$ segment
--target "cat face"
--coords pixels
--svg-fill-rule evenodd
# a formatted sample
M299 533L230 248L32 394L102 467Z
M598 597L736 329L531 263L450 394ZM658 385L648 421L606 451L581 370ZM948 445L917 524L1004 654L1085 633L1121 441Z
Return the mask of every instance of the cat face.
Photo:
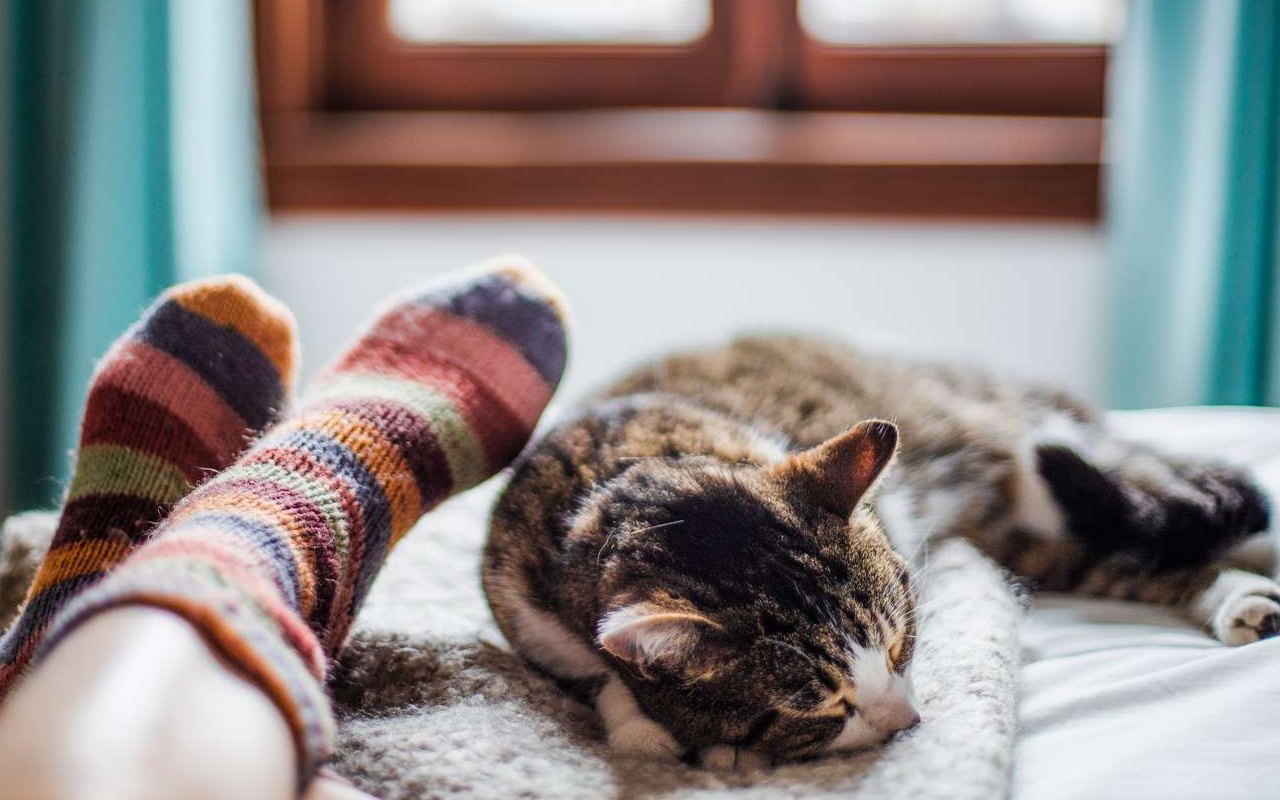
M892 550L874 515L861 501L893 457L897 439L893 425L874 421L772 467L726 465L692 459L638 465L610 484L579 518L571 537L584 535L583 526L600 526L608 536L598 555L602 574L597 640L644 710L690 749L725 745L784 760L871 745L918 721L908 678L915 634L915 602L905 562Z

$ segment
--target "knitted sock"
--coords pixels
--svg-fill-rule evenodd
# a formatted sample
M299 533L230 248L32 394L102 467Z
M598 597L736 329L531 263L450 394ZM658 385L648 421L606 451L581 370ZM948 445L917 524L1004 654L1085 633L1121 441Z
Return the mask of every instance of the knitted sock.
M388 551L422 514L451 494L470 487L507 465L525 444L560 377L566 359L562 301L539 271L508 257L408 296L382 313L362 337L321 377L296 412L256 443L231 467L210 479L183 500L150 540L98 586L76 599L55 622L42 653L89 615L124 604L146 604L171 610L187 618L226 659L270 696L283 712L298 744L300 779L306 781L330 754L334 723L321 687L328 668Z
M0 699L20 674L50 620L68 599L94 582L131 552L175 503L210 473L224 468L271 422L285 401L294 373L295 335L292 314L245 277L225 276L183 284L166 291L110 349L99 363L89 386L74 470L51 546L29 589L22 613L0 642Z

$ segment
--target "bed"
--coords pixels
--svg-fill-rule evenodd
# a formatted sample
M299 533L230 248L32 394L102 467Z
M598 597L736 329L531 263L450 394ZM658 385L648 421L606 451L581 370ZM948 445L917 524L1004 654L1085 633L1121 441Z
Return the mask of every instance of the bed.
M1140 605L1054 596L1035 597L1021 629L1019 731L1013 758L1012 797L1030 800L1057 800L1061 798L1251 798L1280 796L1280 637L1238 648L1225 648L1172 612ZM1179 452L1199 454L1250 465L1271 496L1280 498L1280 412L1267 409L1177 409L1115 414L1112 422L1128 435ZM1274 529L1240 555L1243 560L1275 570L1276 537Z
M925 723L883 751L740 775L611 760L593 715L528 668L507 648L489 615L478 584L478 561L488 505L500 487L500 478L447 503L427 517L392 556L377 583L331 682L342 724L336 767L359 786L384 798L810 797L1065 798L1221 798L1273 796L1280 788L1280 638L1228 649L1168 611L1129 604L1040 595L1024 603L974 551L958 548L940 553L925 590L939 598L923 628L916 669ZM1273 494L1280 493L1280 411L1246 409L1181 409L1115 414L1115 423L1131 435L1169 448L1249 464ZM0 550L0 612L13 603L50 529L49 515L25 515L8 522ZM1274 533L1241 556L1261 560L1275 555Z

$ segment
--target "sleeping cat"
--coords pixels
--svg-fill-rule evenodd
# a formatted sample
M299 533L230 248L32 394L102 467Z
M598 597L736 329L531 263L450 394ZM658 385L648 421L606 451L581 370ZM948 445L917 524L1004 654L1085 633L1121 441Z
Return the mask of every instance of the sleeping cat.
M662 361L625 378L526 452L494 510L483 566L484 591L503 633L524 656L566 685L593 697L614 751L654 758L695 758L705 765L742 767L873 745L918 721L908 678L915 632L915 601L906 558L928 539L963 536L1032 586L1180 606L1226 644L1239 645L1280 633L1280 587L1264 577L1220 566L1225 550L1268 526L1268 501L1243 473L1229 467L1173 459L1112 436L1094 412L1060 392L993 379L981 373L869 354L826 341L794 337L760 337Z

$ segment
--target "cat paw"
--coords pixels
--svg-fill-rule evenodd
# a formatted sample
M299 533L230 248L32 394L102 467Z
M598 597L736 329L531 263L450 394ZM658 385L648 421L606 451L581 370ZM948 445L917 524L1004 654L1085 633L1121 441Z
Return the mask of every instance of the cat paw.
M719 745L705 748L699 754L698 762L700 766L706 769L725 771L735 771L744 772L762 769L768 767L771 763L768 757L760 753L748 750L743 750L730 745Z
M1280 600L1270 596L1254 594L1247 594L1233 599L1223 610L1214 626L1215 635L1228 646L1238 646L1280 635Z
M618 755L655 761L672 762L679 761L683 753L683 748L661 725L644 716L637 715L608 732L608 742L612 752Z

